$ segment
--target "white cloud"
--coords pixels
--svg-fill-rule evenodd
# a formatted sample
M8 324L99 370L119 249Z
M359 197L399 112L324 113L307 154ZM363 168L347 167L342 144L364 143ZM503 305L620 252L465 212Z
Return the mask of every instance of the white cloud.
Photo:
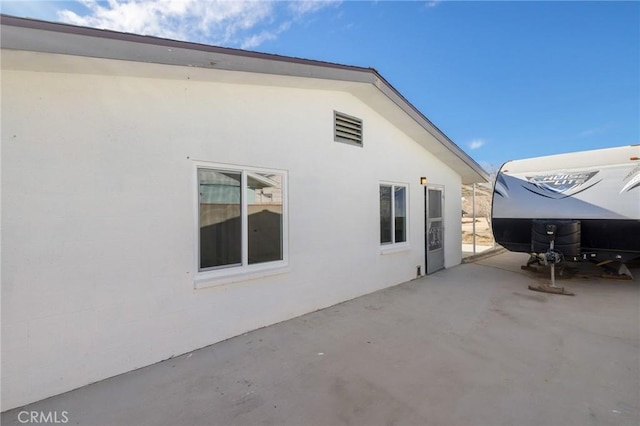
M314 13L327 6L341 3L341 0L299 0L295 1L289 1L289 8L293 11L296 16L301 16L310 13Z
M71 24L160 37L234 47L254 48L266 41L275 39L283 32L290 28L292 23L327 6L336 4L335 0L315 1L304 0L284 3L275 1L199 0L110 0L106 1L90 0L79 1L86 9L85 14L67 9L58 12L58 17L64 22Z
M589 129L582 131L577 135L580 137L588 137L604 133L608 130L609 130L610 126L607 124L601 126Z
M291 21L287 21L280 25L277 29L271 30L265 30L255 34L249 36L244 39L240 45L240 48L245 49L254 49L265 41L277 39L278 35L283 32L289 29L291 25Z
M483 146L485 145L485 141L482 139L474 139L468 144L469 148L469 149L474 150L478 149Z

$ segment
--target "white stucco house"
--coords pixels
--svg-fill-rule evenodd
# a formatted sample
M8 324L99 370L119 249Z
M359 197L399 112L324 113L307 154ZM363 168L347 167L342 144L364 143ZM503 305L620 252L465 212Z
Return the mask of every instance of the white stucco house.
M172 357L260 328L461 263L461 184L487 181L487 173L414 107L375 70L122 33L2 16L1 41L1 161L2 411L10 409Z

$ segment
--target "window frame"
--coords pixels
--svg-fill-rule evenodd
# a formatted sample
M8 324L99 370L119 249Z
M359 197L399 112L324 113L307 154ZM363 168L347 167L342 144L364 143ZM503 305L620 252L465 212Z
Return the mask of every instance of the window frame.
M198 161L194 161L193 173L195 246L194 251L194 288L204 288L289 272L288 191L288 174L286 170ZM241 233L241 263L201 269L200 207L199 170L209 170L241 174L241 199L240 203ZM249 173L277 174L282 177L281 187L282 195L282 228L281 232L282 246L282 259L252 264L248 263L249 226L248 211L249 200L246 194Z
M409 184L396 182L381 181L378 186L378 205L379 209L378 220L379 224L381 220L380 187L387 187L391 188L391 242L382 243L382 235L380 227L379 229L378 242L382 253L385 253L401 251L410 248L410 231L409 227L410 219L410 199L409 201L410 188ZM396 194L395 192L396 188L404 188L405 198L404 202L405 212L405 241L396 242L395 228Z

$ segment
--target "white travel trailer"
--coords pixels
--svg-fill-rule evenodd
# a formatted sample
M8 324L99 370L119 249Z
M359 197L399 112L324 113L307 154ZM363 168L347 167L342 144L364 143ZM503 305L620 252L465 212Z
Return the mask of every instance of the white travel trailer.
M549 247L550 238L547 234L547 225L555 225L555 249L566 260L618 261L623 263L640 256L640 145L627 146L533 158L507 162L500 168L495 181L492 206L492 227L496 242L512 252L544 253Z

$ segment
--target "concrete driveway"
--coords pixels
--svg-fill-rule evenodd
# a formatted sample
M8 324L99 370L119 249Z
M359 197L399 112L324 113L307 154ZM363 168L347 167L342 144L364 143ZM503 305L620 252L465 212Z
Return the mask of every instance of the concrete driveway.
M527 255L504 253L463 265L219 343L197 351L2 414L2 425L20 425L19 411L55 412L59 419L81 425L508 425L640 425L640 269L633 281L575 278L565 283L577 295L573 297L527 291L528 284L546 281L519 269Z

